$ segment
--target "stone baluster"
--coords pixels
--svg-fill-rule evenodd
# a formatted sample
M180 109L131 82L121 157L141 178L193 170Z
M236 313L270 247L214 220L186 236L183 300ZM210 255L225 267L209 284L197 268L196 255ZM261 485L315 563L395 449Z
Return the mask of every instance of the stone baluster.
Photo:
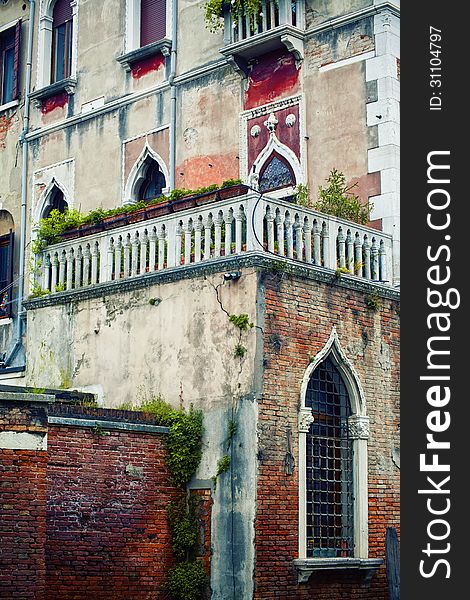
M355 262L355 273L358 277L362 277L363 275L362 249L362 245L359 233L356 233L354 242Z
M165 265L165 254L166 234L166 230L164 224L159 228L158 237L158 270L163 270Z
M109 238L107 245L107 252L106 275L106 281L111 281L113 277L113 261L114 255L113 238Z
M181 263L182 245L182 241L183 231L182 222L179 222L176 227L175 238L175 246L176 250L175 265L180 267Z
M184 265L190 264L191 260L191 246L192 238L193 224L192 219L189 219L186 226L184 230Z
M66 257L66 254L64 249L61 253L60 251L59 260L59 279L58 284L62 290L65 284Z
M270 208L268 208L266 215L267 242L267 250L272 253L274 253L274 221L275 217Z
M43 254L43 261L42 268L43 272L42 281L42 290L49 290L51 271L51 262L49 254Z
M367 279L371 279L371 265L370 248L370 244L367 235L365 235L364 238L363 248L364 260L364 277Z
M372 280L376 281L379 280L379 259L378 254L379 250L377 244L376 237L372 238L371 255L371 274Z
M305 250L305 261L310 264L312 263L312 230L308 218L305 217L303 227L304 240Z
M122 248L123 248L121 235L119 236L114 245L114 280L120 279L121 275L122 253Z
M345 237L341 227L338 231L337 237L338 267L342 268L346 267L345 246Z
M147 230L144 230L140 238L140 246L139 269L139 274L146 274L147 270L148 243L149 239L147 234Z
M321 230L317 221L315 219L313 227L313 261L315 265L321 266Z
M131 276L133 277L137 275L139 271L138 270L138 262L139 250L140 240L138 232L134 232L131 244Z
M233 211L230 209L227 214L225 218L225 245L224 250L225 256L231 255L232 233L232 224L234 219L233 215Z
M202 248L201 239L203 226L201 218L198 218L195 227L195 236L194 241L195 247L194 262L201 262L201 256Z
M217 217L214 219L215 239L214 255L215 257L219 257L221 252L221 235L222 217L220 213L219 213Z
M85 247L84 252L84 257L83 280L83 284L84 286L88 286L90 282L90 262L91 256L90 247L88 243Z
M386 259L387 261L386 250L385 245L383 240L380 241L379 252L379 258L380 280L383 281L387 281L387 268Z
M149 246L149 272L154 272L156 268L156 253L157 235L155 226L151 228L148 234ZM160 242L157 243L160 245Z
M349 271L354 275L354 246L352 237L350 229L349 231L348 229L346 237L346 255L347 261L346 265Z
M296 215L295 220L294 226L295 230L295 236L296 258L297 260L302 261L304 260L303 253L303 227L298 215Z
M209 214L203 223L204 225L204 254L203 256L204 260L210 259L211 255L211 239L212 225L213 223L211 214Z
M127 234L124 239L123 243L124 251L124 272L123 274L124 278L128 278L130 273L130 249L131 247L130 236L131 235Z
M286 213L285 218L286 235L287 251L287 257L291 259L293 258L293 224L289 213Z
M58 274L59 264L58 257L57 253L54 253L52 259L51 285L50 290L52 293L56 291L56 289L58 278Z
M74 257L74 252L73 248L69 248L67 253L66 274L66 289L70 291L73 287Z
M277 229L278 252L280 256L285 256L284 239L284 219L280 212L276 216L275 220Z
M333 268L331 264L330 253L329 231L328 224L325 220L322 226L322 235L321 233L322 241L323 263L323 267L329 268Z
M92 254L91 259L91 281L92 285L98 283L98 276L99 248L97 241L96 243L92 245L92 251L91 249Z
M81 246L79 246L75 255L75 287L78 288L82 286L82 258L83 260L82 250Z
M242 233L243 223L245 216L243 209L240 207L235 216L235 253L237 254L241 253L242 249Z

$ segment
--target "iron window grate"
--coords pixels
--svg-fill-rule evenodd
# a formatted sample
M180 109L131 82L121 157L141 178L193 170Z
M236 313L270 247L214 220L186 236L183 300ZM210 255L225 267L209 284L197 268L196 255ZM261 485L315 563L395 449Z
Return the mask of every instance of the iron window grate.
M307 491L306 523L307 529L307 557L349 557L353 555L354 532L353 527L353 444L349 434L348 419L351 414L349 396L340 374L333 362L327 358L314 371L307 387L306 405L311 407L314 419L307 437L307 455L306 459Z

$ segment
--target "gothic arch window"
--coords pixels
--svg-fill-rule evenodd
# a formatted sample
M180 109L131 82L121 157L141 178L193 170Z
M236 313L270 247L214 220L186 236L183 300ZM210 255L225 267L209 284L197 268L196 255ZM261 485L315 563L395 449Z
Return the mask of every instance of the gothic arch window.
M351 406L348 392L339 371L329 356L315 369L310 378L306 392L305 405L312 409L313 422L307 434L306 447L306 464L307 504L306 515L307 557L352 557L354 547L353 482L353 446L349 431L349 419L351 415Z
M136 200L149 200L157 197L161 195L163 190L166 186L166 182L165 177L160 168L159 164L154 160L150 158L147 158L143 165L140 180L136 189Z
M61 212L65 212L68 208L68 204L65 199L63 191L56 185L54 184L49 193L46 201L43 208L41 218L46 218L50 216L51 211L55 209Z
M260 172L259 179L259 189L262 193L296 185L295 175L292 168L286 159L278 153L274 151L269 159L264 164Z
M368 555L368 526L367 443L369 432L369 420L365 413L365 401L363 392L356 374L341 348L335 327L329 340L307 369L302 385L299 426L299 559L308 560L357 558L366 559Z

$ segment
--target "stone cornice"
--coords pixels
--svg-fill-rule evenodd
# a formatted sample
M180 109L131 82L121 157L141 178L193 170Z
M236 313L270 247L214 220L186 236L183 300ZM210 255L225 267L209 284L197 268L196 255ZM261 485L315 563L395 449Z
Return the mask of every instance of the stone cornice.
M150 273L140 276L121 280L101 283L88 287L57 293L39 298L27 300L23 304L26 310L31 310L58 305L62 305L145 288L155 285L169 283L185 279L191 279L211 274L237 270L244 268L255 268L262 269L276 273L287 274L364 293L375 292L384 298L399 301L399 291L387 285L342 274L339 279L334 271L321 267L296 263L295 261L275 256L272 257L263 252L252 252L239 256L221 257L211 260L185 266L180 266Z

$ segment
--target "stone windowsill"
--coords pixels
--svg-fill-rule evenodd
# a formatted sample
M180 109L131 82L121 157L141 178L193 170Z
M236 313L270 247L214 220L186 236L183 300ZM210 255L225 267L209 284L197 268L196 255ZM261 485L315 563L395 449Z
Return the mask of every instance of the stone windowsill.
M41 88L30 93L30 98L36 101L41 101L47 98L55 95L65 91L69 95L73 94L77 83L76 79L71 78L67 78L62 80Z
M18 101L17 99L1 105L0 106L0 113L9 109L17 107L19 104L19 99Z
M369 581L378 569L383 563L383 559L345 558L308 558L304 559L298 559L294 560L294 565L298 573L298 582L303 583L307 582L313 573L328 570L342 571L343 570L355 570L363 573L365 581Z
M166 38L140 48L131 51L116 58L120 65L128 71L130 71L134 63L159 53L163 54L165 56L169 56L172 44L171 40Z

